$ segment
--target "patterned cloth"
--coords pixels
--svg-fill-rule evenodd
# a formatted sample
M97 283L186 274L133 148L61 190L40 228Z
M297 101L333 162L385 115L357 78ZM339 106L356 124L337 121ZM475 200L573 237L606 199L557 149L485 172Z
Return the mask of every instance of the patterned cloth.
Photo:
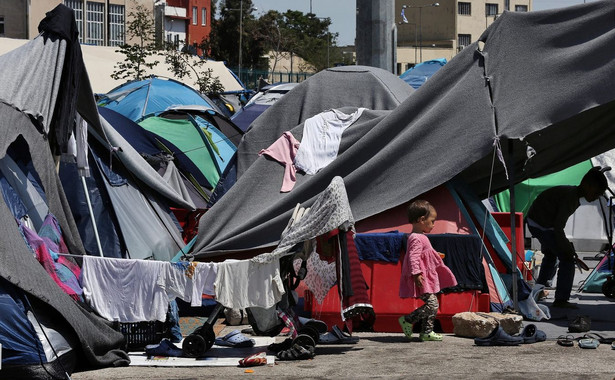
M415 310L409 315L405 316L406 321L413 324L422 321L422 334L428 334L433 331L434 323L437 312L439 305L438 300L435 294L425 293L419 297L426 303Z
M335 262L328 262L320 259L318 253L312 252L307 260L307 275L303 281L312 293L319 304L322 304L326 296L335 283L336 279ZM301 264L301 260L295 260L293 264L296 274Z

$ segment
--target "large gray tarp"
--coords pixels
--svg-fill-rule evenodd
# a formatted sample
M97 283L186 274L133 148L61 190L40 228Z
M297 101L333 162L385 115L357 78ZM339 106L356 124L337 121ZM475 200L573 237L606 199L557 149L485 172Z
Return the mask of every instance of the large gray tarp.
M256 159L259 151L269 146L284 132L302 123L307 119L326 110L347 106L362 107L374 110L392 110L404 101L415 90L396 76L379 68L364 66L342 66L322 71L295 87L270 107L253 122L239 144L237 152L238 162L238 174L239 178Z
M297 184L291 193L279 194L282 165L254 154L273 140L269 138L245 152L255 161L234 186L200 221L199 234L193 252L199 257L210 257L261 246L275 245L294 205L299 202L308 204L337 174L343 178L354 217L358 221L397 206L457 176L463 177L482 197L508 186L507 171L516 181L557 171L615 147L613 130L615 101L615 1L598 1L563 9L533 12L506 12L493 23L476 42L464 49L400 106L386 115L368 112L344 132L337 160L312 177L298 175ZM502 158L514 163L506 171L498 156L502 152ZM300 124L290 131L300 141ZM308 96L323 96L317 91ZM327 86L338 86L334 81ZM286 112L296 112L290 107Z
M53 308L79 339L80 345L76 350L84 361L80 364L85 367L92 366L109 366L127 364L129 359L124 352L114 349L121 346L124 337L108 326L105 321L86 311L60 289L27 247L10 210L4 201L0 201L0 236L0 276ZM28 116L1 102L0 105L0 157L4 157L10 144L19 138L23 138L28 146L33 165L40 178L48 202L49 210L57 219L62 228L63 235L69 251L74 254L83 255L84 250L56 171L49 144L37 130Z

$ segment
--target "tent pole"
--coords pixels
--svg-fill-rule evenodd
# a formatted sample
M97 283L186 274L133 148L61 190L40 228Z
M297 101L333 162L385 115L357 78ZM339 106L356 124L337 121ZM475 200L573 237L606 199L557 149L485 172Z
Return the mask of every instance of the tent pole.
M92 223L99 253L100 257L104 257L102 248L98 231L97 226L92 207L91 202L89 195L88 190L85 179L85 176L81 176L82 185L83 187Z
M515 181L514 144L512 139L508 139L509 173L510 212L511 240L511 266L512 290L513 306L516 311L518 311L518 271L516 261L516 237L517 230L515 214Z

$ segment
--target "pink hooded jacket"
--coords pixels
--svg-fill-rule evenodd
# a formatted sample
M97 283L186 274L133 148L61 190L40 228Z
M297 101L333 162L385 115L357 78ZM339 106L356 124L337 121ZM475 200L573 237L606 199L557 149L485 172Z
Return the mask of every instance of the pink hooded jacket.
M417 298L426 293L438 293L441 289L457 285L457 282L452 272L443 262L441 257L433 248L427 236L419 233L411 233L408 238L406 254L403 259L399 293L400 298ZM419 288L415 283L413 275L421 273L423 277L423 287Z

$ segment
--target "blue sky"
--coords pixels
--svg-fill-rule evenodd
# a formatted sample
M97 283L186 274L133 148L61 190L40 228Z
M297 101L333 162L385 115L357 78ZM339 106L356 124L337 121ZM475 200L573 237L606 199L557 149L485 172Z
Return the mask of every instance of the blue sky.
M310 3L312 8L312 12L318 17L330 17L332 21L331 31L339 33L338 45L350 45L354 44L355 34L356 16L354 10L356 6L356 0L252 0L253 4L259 9L255 12L257 16L269 10L277 10L283 12L289 9L301 11L305 13L310 12ZM533 10L542 10L568 6L583 3L583 0L533 0ZM413 0L408 0L408 4L413 3Z

